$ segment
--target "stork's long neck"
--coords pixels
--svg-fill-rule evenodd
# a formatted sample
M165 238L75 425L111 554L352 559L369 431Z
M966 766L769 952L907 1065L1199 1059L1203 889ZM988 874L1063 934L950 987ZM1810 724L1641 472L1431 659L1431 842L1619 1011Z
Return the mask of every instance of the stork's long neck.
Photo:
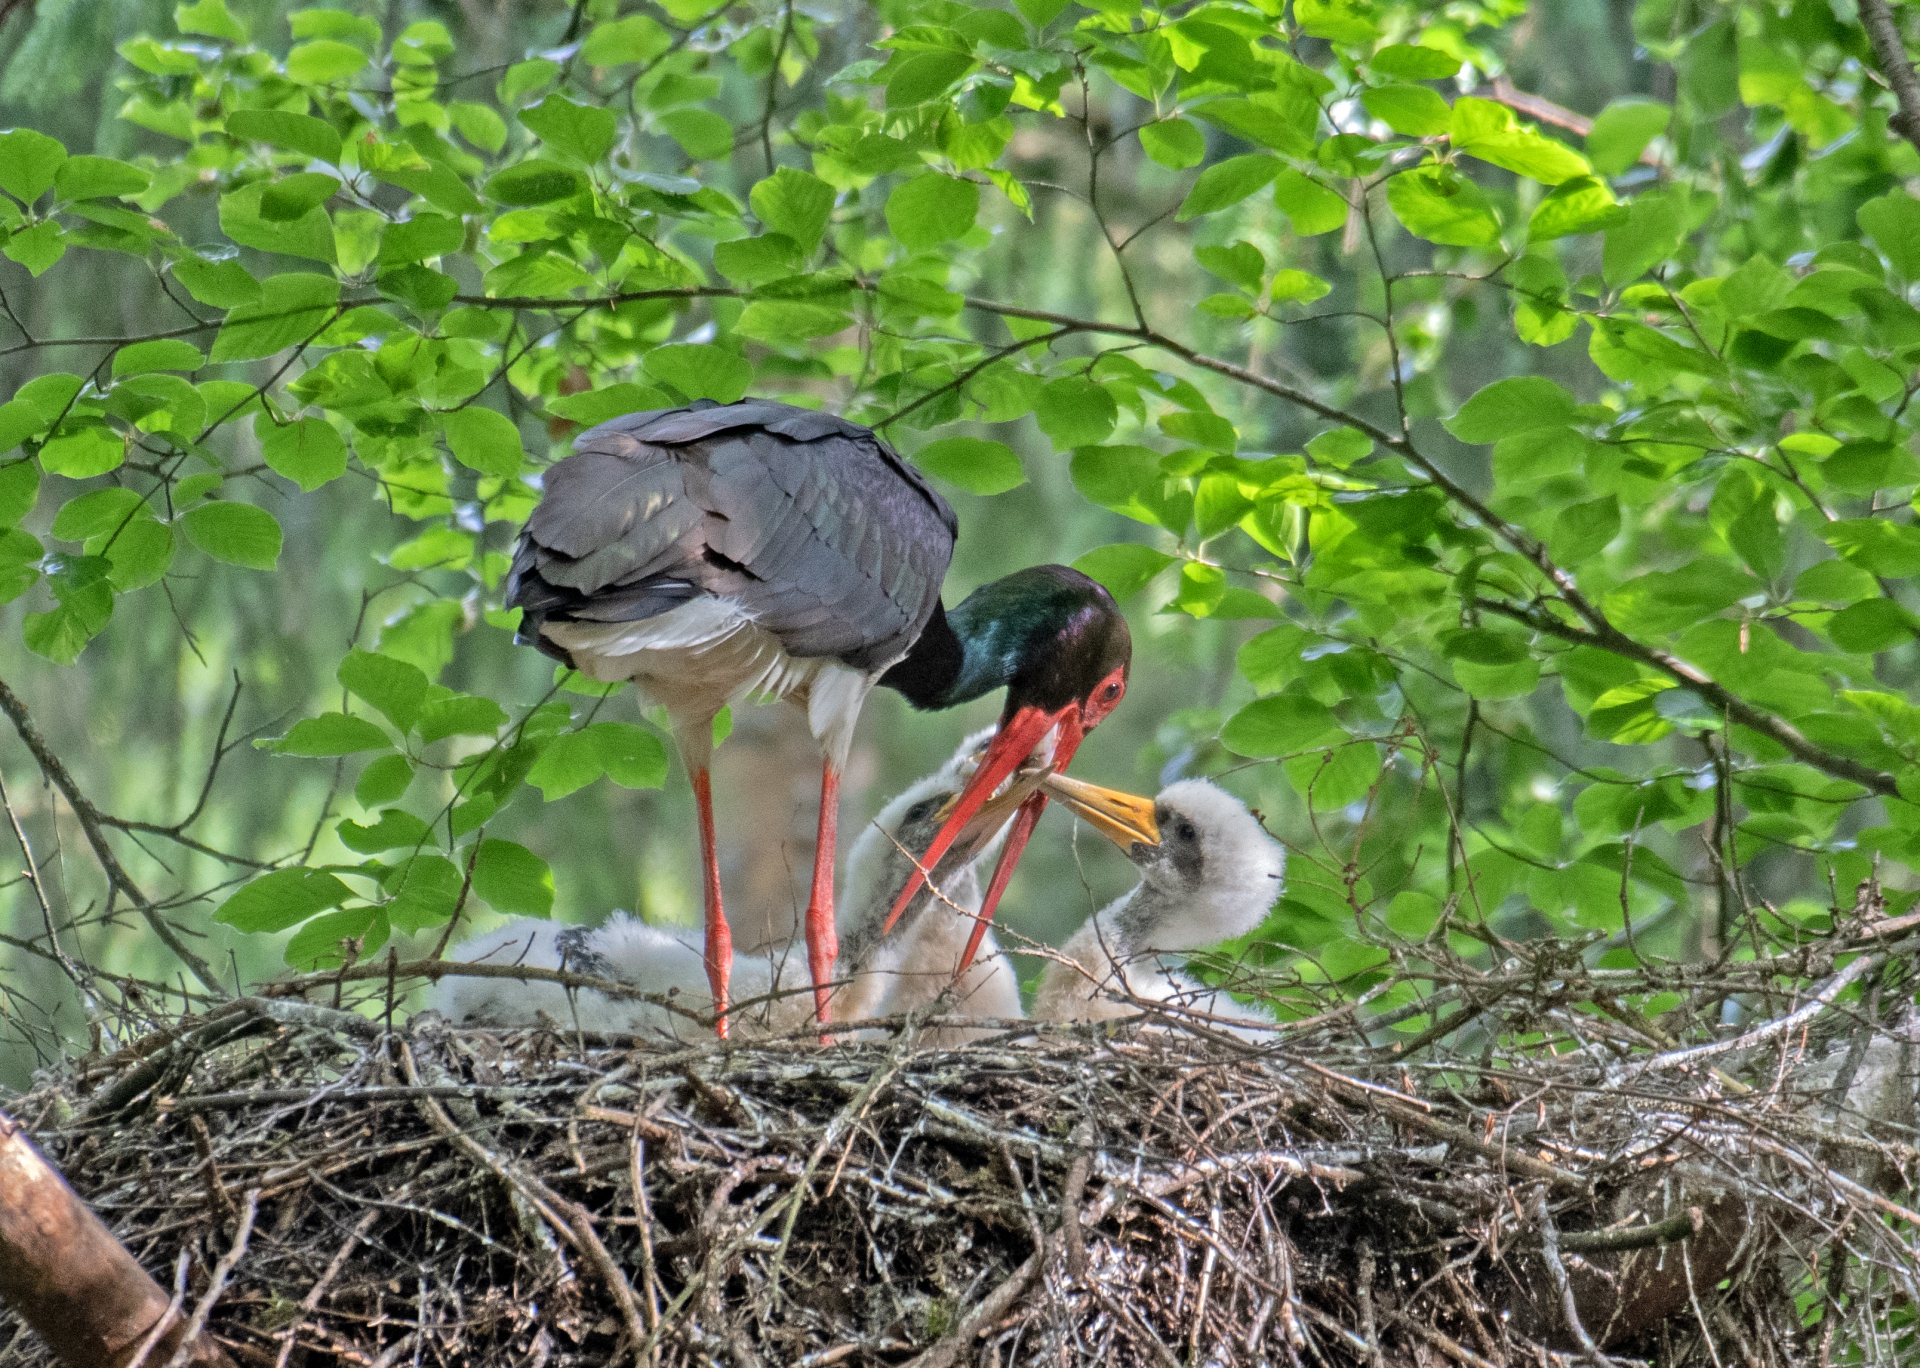
M909 654L883 675L879 682L902 693L913 706L922 710L941 710L964 704L1011 683L1021 659L995 621L975 623L969 609L977 595L957 606L951 618L939 605Z

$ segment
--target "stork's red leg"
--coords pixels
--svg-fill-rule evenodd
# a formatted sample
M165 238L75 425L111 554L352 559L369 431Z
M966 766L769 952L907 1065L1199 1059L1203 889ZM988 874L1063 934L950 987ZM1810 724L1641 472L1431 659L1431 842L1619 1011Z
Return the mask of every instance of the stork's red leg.
M717 854L717 842L712 803L710 772L703 767L690 773L697 805L702 860L705 921L705 964L717 1016L716 1033L724 1039L730 1033L727 1016L732 953L732 939L723 906Z
M806 912L805 927L809 966L814 990L817 1021L823 1025L829 1020L830 983L838 953L834 911L834 879L839 773L830 759L823 763L816 845L810 901Z

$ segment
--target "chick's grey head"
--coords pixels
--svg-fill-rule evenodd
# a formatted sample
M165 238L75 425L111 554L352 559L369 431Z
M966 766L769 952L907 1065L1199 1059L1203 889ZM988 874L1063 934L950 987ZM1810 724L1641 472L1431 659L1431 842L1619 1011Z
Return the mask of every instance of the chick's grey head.
M970 736L941 768L919 780L889 801L855 840L846 863L846 882L840 899L842 940L865 935L876 937L891 901L914 871L915 864L939 832L951 803L961 794L971 774L976 754L990 730ZM957 891L949 885L999 838L1008 814L1001 813L970 822L932 872L934 883L952 896ZM923 888L902 917L913 917L933 895Z
M1134 844L1129 857L1141 873L1143 888L1128 906L1129 940L1161 950L1197 949L1240 936L1258 926L1282 891L1284 851L1241 801L1205 779L1191 779L1172 784L1156 795L1155 814L1161 837L1159 845Z

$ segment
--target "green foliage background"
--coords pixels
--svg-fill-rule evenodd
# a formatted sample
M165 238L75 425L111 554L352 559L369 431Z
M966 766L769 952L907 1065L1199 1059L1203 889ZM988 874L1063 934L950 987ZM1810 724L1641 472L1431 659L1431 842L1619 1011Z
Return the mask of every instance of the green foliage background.
M1590 963L1739 954L1824 931L1875 869L1901 912L1920 841L1911 395L1920 343L1919 169L1852 3L1215 0L1154 10L1126 0L524 4L480 20L450 5L41 4L7 23L0 164L0 442L1 674L107 821L92 834L123 863L115 879L15 737L0 746L0 775L41 877L0 887L0 994L10 1079L123 1004L114 974L193 993L379 953L393 935L427 952L455 912L687 915L695 886L685 782L627 699L574 690L511 638L499 582L539 474L580 426L636 408L755 393L826 405L885 432L954 496L963 531L947 600L1024 563L1073 559L1123 595L1139 646L1129 701L1082 752L1087 775L1146 789L1177 771L1223 775L1294 848L1288 894L1249 945L1284 1006L1314 984L1356 994L1444 947L1489 961L1504 939L1564 935ZM1053 817L1008 900L1012 928L1054 942L1129 878L1117 857L1079 848ZM926 719L881 696L863 724L870 783L848 825L996 710ZM72 991L58 955L105 970L89 996Z

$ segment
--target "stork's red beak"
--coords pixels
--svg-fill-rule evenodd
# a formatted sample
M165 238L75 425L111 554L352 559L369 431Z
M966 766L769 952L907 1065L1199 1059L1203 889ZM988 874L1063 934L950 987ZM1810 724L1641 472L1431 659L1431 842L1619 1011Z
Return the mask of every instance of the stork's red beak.
M919 860L919 866L899 895L888 916L882 934L890 932L914 896L926 882L925 870L935 869L962 830L1004 780L1014 774L1049 731L1059 724L1062 733L1055 752L1056 765L1064 765L1079 740L1078 704L1070 704L1059 712L1049 713L1030 707L1019 710L999 728L968 784L952 806L936 836ZM1009 869L1018 856L1011 841L1017 836L1023 846L1022 825L1031 831L1030 809L1035 819L1047 800L1037 791L1022 803L1008 846L999 863ZM991 914L991 904L982 909L982 928ZM1072 746L1067 746L1069 730L1072 734ZM996 867L996 884L1001 881Z

